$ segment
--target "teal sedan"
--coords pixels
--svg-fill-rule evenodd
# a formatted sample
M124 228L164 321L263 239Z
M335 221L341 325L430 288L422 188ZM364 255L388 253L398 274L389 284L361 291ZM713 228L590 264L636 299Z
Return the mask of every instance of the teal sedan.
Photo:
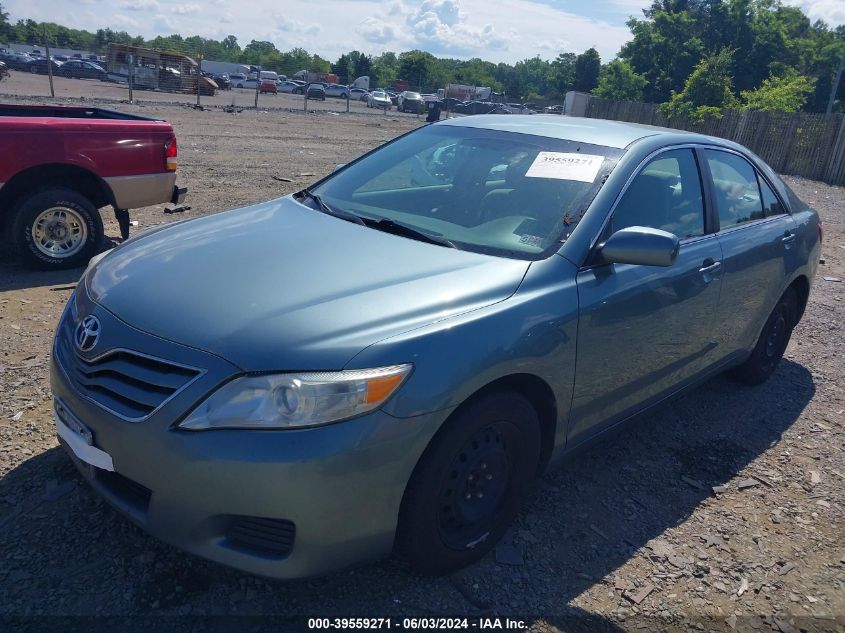
M201 556L260 575L287 578L317 575L395 554L421 573L447 573L482 558L504 534L538 475L557 465L576 448L723 371L754 385L773 374L804 311L819 259L822 229L818 218L762 160L739 145L712 137L610 121L541 115L465 117L428 125L383 145L296 194L249 207L156 228L93 260L60 319L51 358L57 435L82 474L113 506L154 536Z

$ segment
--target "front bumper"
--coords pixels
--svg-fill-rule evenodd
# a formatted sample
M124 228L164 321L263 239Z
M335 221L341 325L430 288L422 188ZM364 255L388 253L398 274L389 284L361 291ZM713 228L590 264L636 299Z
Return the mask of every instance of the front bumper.
M208 372L209 384L204 377L143 422L131 422L110 413L78 391L60 364L54 349L51 366L51 383L56 404L91 430L93 445L112 456L114 473L87 465L70 453L82 474L109 503L155 537L195 554L258 575L280 578L308 577L387 556L392 548L402 495L419 457L449 412L445 411L400 420L380 411L356 419L312 429L280 431L231 430L188 432L175 429L173 424L197 404L197 394L220 383L219 367ZM244 518L280 522L293 526L292 546L286 551L250 546L231 534ZM113 324L103 309L96 312L106 332Z

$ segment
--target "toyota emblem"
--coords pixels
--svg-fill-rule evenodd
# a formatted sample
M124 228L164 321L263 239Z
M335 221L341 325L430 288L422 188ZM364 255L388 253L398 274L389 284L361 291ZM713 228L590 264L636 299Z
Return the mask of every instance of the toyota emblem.
M91 350L97 345L100 334L100 323L96 316L90 315L83 318L77 326L75 332L75 344L80 351L87 352Z

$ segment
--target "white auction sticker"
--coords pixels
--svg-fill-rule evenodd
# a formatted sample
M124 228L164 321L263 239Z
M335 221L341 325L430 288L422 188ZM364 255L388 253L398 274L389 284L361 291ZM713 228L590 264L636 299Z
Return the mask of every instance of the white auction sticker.
M594 182L604 160L604 156L575 153L540 152L526 173L527 177L569 180L588 182Z

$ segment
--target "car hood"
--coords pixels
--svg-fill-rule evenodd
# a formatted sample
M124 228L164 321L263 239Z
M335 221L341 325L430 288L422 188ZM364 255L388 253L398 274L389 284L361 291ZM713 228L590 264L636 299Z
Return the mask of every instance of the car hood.
M249 371L339 369L364 348L387 337L506 299L516 291L530 262L466 252L388 234L323 214L288 197L173 225L129 241L101 260L86 274L86 285L89 297L133 327L166 339L213 353Z

